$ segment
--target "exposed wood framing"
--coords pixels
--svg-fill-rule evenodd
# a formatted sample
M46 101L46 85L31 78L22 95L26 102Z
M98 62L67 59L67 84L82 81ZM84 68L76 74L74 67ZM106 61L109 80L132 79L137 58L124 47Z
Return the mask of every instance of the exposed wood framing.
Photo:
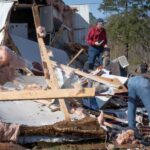
M82 48L72 59L67 65L70 66L79 56L79 55L84 51L86 50Z
M127 90L125 86L116 78L112 79L104 77L96 76L89 74L86 73L77 69L72 68L68 66L61 64L59 64L53 61L53 65L55 66L59 65L63 70L64 68L64 71L73 72L78 75L81 76L85 77L92 80L105 84L108 86L110 86L116 88L116 93L120 93L127 92Z
M39 37L37 32L38 45L39 44L41 55L42 59L45 72L45 77L47 77L48 85L52 87L51 88L55 89L59 89L60 88L58 84L56 76L54 72L53 67L49 58L48 54L43 38ZM36 30L37 28L37 27L41 25L40 20L38 9L38 6L33 6L32 9L35 24ZM65 119L68 120L70 120L70 116L68 110L64 99L59 99L59 102L61 111L63 111L65 115ZM46 74L47 71L48 77Z
M47 54L47 50L45 46L45 44L43 38L39 37L37 33L37 38L40 50L41 58L42 58L42 62L44 70L44 75L46 79L47 83L49 87L53 86L50 80L50 73L52 69L51 66L50 61L47 60L49 60L49 58ZM35 27L36 29L39 25L40 27L40 20L38 12L38 8L39 7L36 6L32 7L33 16L35 25ZM48 66L50 63L50 67ZM50 69L48 72L49 67ZM48 65L47 62L49 63Z
M25 100L41 100L48 99L65 98L73 98L90 97L94 97L95 95L95 88L84 88L80 93L78 89L57 89L41 90L31 90L15 91L4 91L0 92L0 101L8 101Z

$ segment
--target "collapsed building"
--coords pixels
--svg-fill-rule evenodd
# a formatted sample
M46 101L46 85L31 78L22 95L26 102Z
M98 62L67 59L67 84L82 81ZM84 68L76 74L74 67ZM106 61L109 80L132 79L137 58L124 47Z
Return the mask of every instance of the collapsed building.
M7 131L9 136L2 135L1 142L7 142L11 141L23 144L32 143L42 141L54 142L77 141L104 138L106 131L98 124L97 117L102 109L107 115L103 116L116 122L120 118L121 122L127 125L127 108L126 97L127 89L125 85L128 78L121 76L121 69L125 68L129 65L124 56L117 58L108 68L108 70L102 68L94 71L88 74L76 68L82 68L83 63L86 61L86 51L88 47L85 42L85 37L89 24L89 15L88 6L67 6L62 0L46 0L44 1L11 0L0 2L0 16L1 20L0 27L0 45L4 45L8 47L25 60L26 66L23 68L16 68L16 73L15 80L9 80L1 85L0 100L1 100L0 104L1 130ZM145 114L144 108L142 109L144 116Z

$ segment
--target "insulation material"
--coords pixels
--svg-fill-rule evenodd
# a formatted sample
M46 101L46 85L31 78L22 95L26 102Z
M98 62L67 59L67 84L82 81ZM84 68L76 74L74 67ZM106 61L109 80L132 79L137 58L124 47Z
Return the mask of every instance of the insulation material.
M26 67L27 67L25 60L19 56L14 52L12 50L5 46L0 46L0 53L1 61L0 63L1 67L3 65L7 65L8 63L10 68L19 69ZM4 61L1 60L4 59Z
M68 77L69 76L65 74L62 70L63 69L61 69L57 67L56 69L55 67L55 73L57 77L57 82L58 80L59 87L62 87L67 79Z
M25 60L19 56L14 52L5 46L0 46L0 59L1 57L0 66L0 84L3 84L7 82L8 81L12 81L16 76L16 70L19 69L27 67Z
M46 31L45 27L41 26L38 26L37 29L36 29L39 37L44 37L42 38L46 37Z
M11 142L9 141L13 142L17 142L18 137L19 133L20 126L17 124L9 124L1 122L0 123L0 141L3 142Z
M4 28L6 24L6 21L9 13L12 7L14 2L3 1L1 2L0 3L0 30ZM4 37L5 33L3 29L0 33L0 44L2 44Z
M135 136L133 135L135 135L134 130L129 129L125 131L122 131L122 133L119 133L117 136L116 142L120 145L123 144L127 144L131 143L135 140Z

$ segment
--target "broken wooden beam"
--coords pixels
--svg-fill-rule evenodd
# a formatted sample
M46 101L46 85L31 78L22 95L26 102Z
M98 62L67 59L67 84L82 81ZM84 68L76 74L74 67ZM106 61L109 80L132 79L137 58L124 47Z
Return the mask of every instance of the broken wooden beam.
M72 59L72 60L66 65L69 66L79 57L79 55L84 51L86 50L82 48Z
M60 66L64 71L73 72L78 75L92 80L96 81L100 83L106 84L107 86L116 88L116 91L118 91L118 93L125 92L127 92L127 90L125 86L116 78L112 79L104 77L91 75L92 74L88 74L84 72L77 69L75 69L65 65L56 63L57 62L52 61L54 66ZM121 90L120 92L117 90Z
M119 118L111 115L109 115L105 113L104 116L104 118L111 119L115 121L117 121L122 123L126 123L128 122L124 119Z
M47 63L47 62L49 58L46 52L47 51L45 45L43 38L38 36L37 30L36 30L38 43L39 45L41 57L44 70L44 75L46 79L46 81L49 87L51 86L50 76L50 72L47 70L49 69ZM36 28L40 26L40 21L38 13L38 8L39 7L35 6L31 8L33 9L32 10L35 26L36 29L38 29Z
M95 95L95 89L93 88L84 88L82 91L78 92L80 90L76 89L58 89L42 90L31 90L15 91L4 91L0 92L0 101L8 101L25 100L35 100L50 99L54 99L61 98L59 99L66 98L75 98L90 97L94 97Z
M60 88L57 80L55 72L54 72L52 64L50 59L48 55L48 54L43 38L38 36L38 34L37 30L36 30L38 43L39 44L41 57L43 62L44 70L45 73L44 74L47 80L48 84L48 86L52 86L50 87L54 89L58 89ZM32 9L34 21L36 29L41 26L40 19L39 15L38 6L33 6ZM61 111L63 111L65 115L65 119L68 120L70 120L70 115L66 105L66 103L64 99L59 99L59 102ZM49 50L51 51L50 48Z

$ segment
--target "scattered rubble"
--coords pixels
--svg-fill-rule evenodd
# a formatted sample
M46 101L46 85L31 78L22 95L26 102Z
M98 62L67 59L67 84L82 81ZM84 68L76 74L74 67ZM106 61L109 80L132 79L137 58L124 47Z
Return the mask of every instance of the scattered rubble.
M52 5L56 14L51 21L57 19L58 30L53 34L47 31L48 29L39 21L41 21L39 12L41 3L33 6L29 3L27 4L22 1L15 3L14 1L10 2L0 2L0 16L3 21L2 25L0 22L0 29L6 28L0 31L0 95L0 119L1 117L0 127L1 135L0 142L12 142L22 144L35 143L40 141L57 142L71 142L95 139L104 139L106 132L110 134L117 130L115 138L111 139L111 142L117 142L117 144L122 145L131 143L131 145L139 144L135 137L134 132L132 129L124 130L127 126L127 90L126 83L129 77L125 76L126 68L129 64L124 55L110 62L105 66L100 66L93 71L86 73L72 65L80 61L80 67L81 69L87 57L86 53L88 46L83 44L77 43L73 41L73 27L72 18L67 18L67 16L72 16L77 10L71 8L60 0L47 0L46 3L51 6L45 6L51 10ZM29 8L31 14L33 12L28 21L30 34L29 38L21 37L13 33L9 33L6 24L13 22L13 17L9 20L9 15L15 11L10 9L13 7L20 12L22 7L26 12ZM147 137L147 133L144 131L150 131L149 127L146 127L148 119L147 118L147 114L140 103L137 113L137 121L139 130ZM68 41L61 41L60 38L61 34L67 35ZM56 44L60 42L64 42L62 49ZM53 38L48 42L46 41L48 36ZM7 11L1 9L4 5ZM69 60L68 54L73 59ZM5 11L5 16L1 17L1 16ZM32 37L35 41L30 41ZM0 150L3 145L0 145Z

